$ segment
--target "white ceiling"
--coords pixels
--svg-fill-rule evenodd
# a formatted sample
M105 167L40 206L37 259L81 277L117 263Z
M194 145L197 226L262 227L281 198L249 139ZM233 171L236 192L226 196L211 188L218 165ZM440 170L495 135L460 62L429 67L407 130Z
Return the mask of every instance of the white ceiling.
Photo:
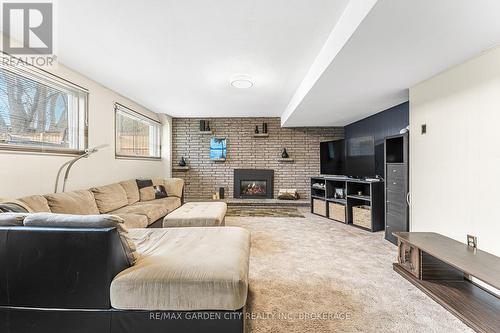
M500 0L219 0L215 1L193 0L134 1L130 0L58 0L58 53L60 62L72 68L154 111L181 117L282 116L283 126L311 126L344 125L408 100L408 88L495 45L500 44ZM243 91L230 86L229 80L237 74L250 75L255 82L254 87Z
M89 77L156 112L168 113L173 116L280 116L345 8L349 0L169 0L157 1L105 0L58 0L58 51L59 61ZM251 89L240 90L230 86L230 78L239 74L251 75L256 84Z
M360 24L350 39L333 59L328 67L307 92L298 92L294 103L290 103L282 117L282 125L287 126L304 126L345 125L406 101L408 101L408 88L474 56L500 43L500 0L379 0Z

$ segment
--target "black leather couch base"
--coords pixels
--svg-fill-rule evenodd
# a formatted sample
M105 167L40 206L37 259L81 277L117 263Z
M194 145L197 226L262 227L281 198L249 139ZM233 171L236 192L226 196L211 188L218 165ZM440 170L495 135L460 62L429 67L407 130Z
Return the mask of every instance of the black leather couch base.
M197 311L193 312L187 311L139 311L105 310L75 310L41 309L0 307L0 332L5 333L90 333L196 333L200 332L229 333L244 333L244 320L245 314L243 309L235 311Z

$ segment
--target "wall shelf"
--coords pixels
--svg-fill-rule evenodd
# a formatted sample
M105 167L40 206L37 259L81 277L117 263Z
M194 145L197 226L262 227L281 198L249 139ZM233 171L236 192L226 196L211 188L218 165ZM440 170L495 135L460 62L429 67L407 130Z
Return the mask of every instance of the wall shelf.
M294 159L290 158L280 158L279 157L278 162L285 163L294 163Z
M211 159L212 162L217 162L215 163L220 162L224 162L227 160L224 158L218 158L216 159Z
M179 166L173 166L172 169L174 171L187 171L191 168L188 166L183 166L185 167Z
M199 134L206 135L212 135L213 133L213 131L211 130L209 131L199 131Z
M269 133L255 133L254 132L253 137L258 138L265 138L269 137Z

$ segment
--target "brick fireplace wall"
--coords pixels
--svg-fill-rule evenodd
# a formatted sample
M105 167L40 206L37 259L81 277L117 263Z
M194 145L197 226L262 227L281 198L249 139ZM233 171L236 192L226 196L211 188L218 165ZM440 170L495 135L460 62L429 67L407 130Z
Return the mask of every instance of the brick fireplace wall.
M227 158L225 162L215 162L210 160L209 155L210 139L212 135L203 134L199 132L199 124L200 118L173 118L172 129L172 145L173 177L184 178L186 183L185 194L186 199L201 198L211 198L213 192L220 187L224 187L227 198L233 198L233 170L237 168L252 169L274 169L274 197L276 197L280 188L296 188L302 198L309 198L310 177L318 175L320 171L319 153L320 149L320 142L344 137L343 127L282 128L278 117L274 118L202 118L210 121L210 126L214 137L227 137ZM263 121L268 124L269 137L262 138L252 137L257 124L261 132ZM190 167L189 171L176 171L175 167L183 155ZM284 163L279 161L283 147L287 151L294 163Z

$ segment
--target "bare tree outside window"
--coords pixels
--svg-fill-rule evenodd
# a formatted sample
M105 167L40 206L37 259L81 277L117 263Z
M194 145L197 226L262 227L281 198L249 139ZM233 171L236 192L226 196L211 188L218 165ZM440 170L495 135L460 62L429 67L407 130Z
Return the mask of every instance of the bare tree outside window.
M44 77L37 81L31 74L24 76L0 67L0 145L3 149L28 147L47 151L56 150L68 150L79 151L85 148L82 138L84 134L83 124L84 118L82 114L82 102L86 100L86 95L81 92L59 87L51 82L44 82Z

